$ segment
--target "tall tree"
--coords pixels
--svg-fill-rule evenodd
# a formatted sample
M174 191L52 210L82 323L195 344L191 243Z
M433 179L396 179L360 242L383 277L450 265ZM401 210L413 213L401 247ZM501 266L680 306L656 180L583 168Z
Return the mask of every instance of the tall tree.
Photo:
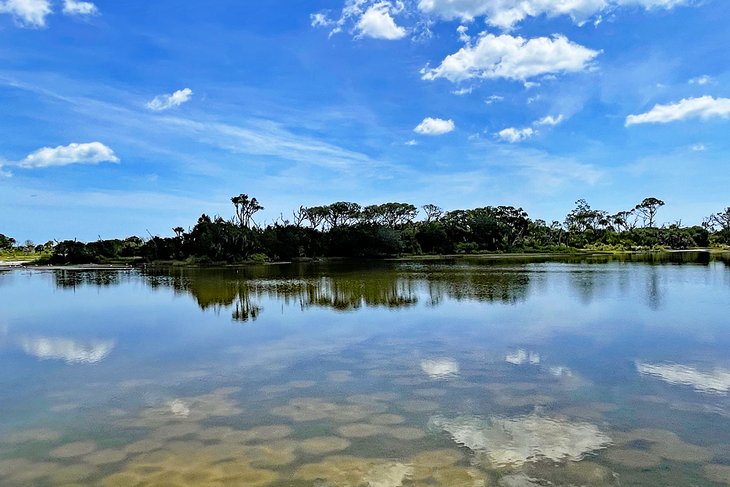
M443 216L443 210L439 207L433 204L427 204L422 206L422 208L426 215L426 223L430 223L438 220Z
M243 227L249 227L253 214L265 208L259 204L256 198L251 198L246 194L240 194L231 198L231 201L234 205L236 212L236 217L239 223Z
M654 228L656 215L660 207L665 205L665 202L654 197L646 198L634 208L638 214L642 217L645 226Z

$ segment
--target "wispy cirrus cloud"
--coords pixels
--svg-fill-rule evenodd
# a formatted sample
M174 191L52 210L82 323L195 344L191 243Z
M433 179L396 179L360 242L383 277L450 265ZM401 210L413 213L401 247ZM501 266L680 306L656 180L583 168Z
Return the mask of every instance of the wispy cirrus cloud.
M730 117L730 98L715 98L711 96L702 96L704 97L682 99L678 102L670 104L657 104L648 112L627 116L625 124L627 127L633 125L651 123L667 123L690 119L695 119L708 120L714 118L726 118Z
M44 147L33 152L20 162L20 167L25 168L43 168L57 166L64 166L74 164L97 164L103 162L107 162L118 163L119 159L111 148L99 142L93 142L89 143L73 143L66 146L58 146L54 148L48 147Z
M187 102L193 97L193 91L189 88L183 88L185 89L178 90L171 94L167 94L159 95L146 104L147 108L154 111L163 111L178 107Z

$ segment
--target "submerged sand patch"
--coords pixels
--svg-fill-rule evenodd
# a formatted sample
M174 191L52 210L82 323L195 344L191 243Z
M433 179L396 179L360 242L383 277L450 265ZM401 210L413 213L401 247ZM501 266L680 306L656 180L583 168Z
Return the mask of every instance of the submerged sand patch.
M621 465L626 467L640 469L652 468L658 466L661 462L661 457L658 456L647 451L636 449L611 449L606 454L606 458L612 463Z
M63 459L76 457L88 454L96 450L97 446L95 442L91 441L78 441L76 442L68 443L51 450L50 455L51 457Z

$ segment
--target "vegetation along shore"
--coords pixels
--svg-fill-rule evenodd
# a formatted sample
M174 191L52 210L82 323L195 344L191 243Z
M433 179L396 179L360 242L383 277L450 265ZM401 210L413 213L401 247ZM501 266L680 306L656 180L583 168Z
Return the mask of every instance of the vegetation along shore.
M230 219L202 214L192 228L173 227L174 236L131 237L83 243L75 240L52 241L39 245L29 242L19 244L11 237L0 234L0 263L31 261L44 264L131 263L168 261L195 264L283 261L329 257L364 257L373 258L412 255L476 254L489 253L564 253L586 251L636 251L702 248L727 248L730 244L730 206L692 226L683 226L681 222L658 225L657 220L663 201L653 197L646 198L633 208L613 214L593 208L584 200L578 200L563 222L532 219L523 209L510 206L491 206L462 210L445 211L433 204L417 207L411 204L395 202L366 206L351 202L337 202L325 206L301 207L288 218L282 216L273 223L263 226L256 223L254 217L263 208L256 198L241 194L230 199L236 212Z

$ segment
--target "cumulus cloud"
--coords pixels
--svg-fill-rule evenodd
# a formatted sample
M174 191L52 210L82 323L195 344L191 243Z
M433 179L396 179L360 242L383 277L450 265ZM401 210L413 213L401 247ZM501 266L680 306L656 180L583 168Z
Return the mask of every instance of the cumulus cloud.
M597 15L596 23L600 23L600 14L612 11L622 6L638 6L649 10L659 8L670 9L680 5L690 4L690 0L419 0L418 7L422 12L448 20L457 19L468 21L478 17L485 17L488 24L502 29L510 29L526 18L544 15L548 17L569 16L576 24L581 24Z
M72 339L65 338L43 337L25 337L20 340L20 344L22 348L26 353L42 360L53 359L62 360L70 364L76 364L85 363L90 364L99 362L106 358L113 349L115 345L114 341L95 341L83 342Z
M76 15L80 16L89 15L96 15L99 13L97 8L95 4L91 2L74 0L64 0L63 9L63 13L67 15Z
M177 107L189 101L193 95L193 91L188 88L184 88L183 90L178 90L171 94L158 95L146 105L148 109L155 111L162 111Z
M710 371L701 371L693 367L680 364L654 364L637 362L636 367L639 374L651 376L673 385L684 385L693 387L696 391L711 394L719 394L726 395L730 390L730 370L722 369L717 369Z
M626 119L625 126L647 123L666 123L688 119L698 118L704 120L712 118L728 118L730 115L730 98L715 98L711 96L703 96L703 97L683 99L676 103L665 105L657 104L648 112L636 115L629 115Z
M533 124L539 126L554 126L559 124L564 121L565 117L561 114L556 117L549 115L538 120Z
M25 27L33 27L37 28L46 26L46 17L52 13L50 0L0 0L0 13L5 13L11 15L18 25Z
M357 38L367 37L388 40L397 40L407 36L407 30L396 23L395 16L405 11L405 6L402 1L376 0L346 0L339 19L331 20L325 11L309 15L312 27L322 27L331 28L330 36L347 30Z
M455 53L447 56L437 68L424 68L421 72L423 80L432 80L443 78L453 82L458 82L470 79L495 79L502 78L523 81L529 78L555 73L579 72L588 69L599 52L572 42L562 35L526 39L518 36L486 34L483 33L475 44L468 44Z
M389 2L381 2L368 8L360 18L356 25L357 37L369 37L377 39L392 40L402 39L406 34L406 29L397 25L390 12L391 6Z
M414 146L418 145L418 142L416 140L412 139L405 142L405 145L410 146Z
M54 148L46 147L40 149L28 155L24 160L20 162L20 166L26 168L41 168L55 166L63 166L73 164L95 164L103 162L119 162L119 158L114 153L112 149L105 145L99 142L93 142L89 143L73 143L66 146L59 146Z
M496 134L496 137L501 140L506 142L513 143L521 142L529 139L535 135L536 131L529 127L520 129L519 128L509 127L511 128L506 128L500 131Z
M438 118L426 117L419 125L414 128L414 132L423 135L436 136L445 134L455 130L455 124L452 119L446 120Z

